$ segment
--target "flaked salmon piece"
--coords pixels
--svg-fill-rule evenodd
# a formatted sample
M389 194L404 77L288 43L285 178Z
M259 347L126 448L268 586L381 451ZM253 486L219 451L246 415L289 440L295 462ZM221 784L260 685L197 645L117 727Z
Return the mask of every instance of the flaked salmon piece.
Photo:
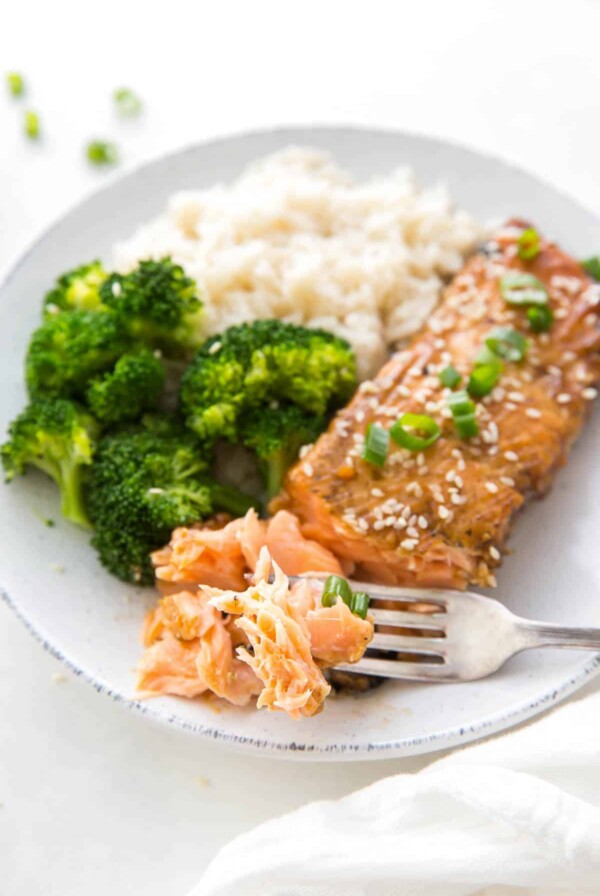
M158 583L176 583L188 587L202 583L224 588L243 588L245 584L244 574L247 568L238 535L244 524L244 519L237 519L218 529L206 527L196 528L182 527L174 530L169 545L153 553L152 558Z
M256 705L287 712L292 718L314 715L319 712L331 688L311 655L310 633L307 624L295 615L288 603L289 593L289 579L276 564L272 565L274 576L273 582L267 581L271 568L271 559L267 548L263 548L257 566L259 580L243 592L226 591L207 587L202 589L217 609L237 616L236 625L247 634L253 652L238 648L238 657L254 671L264 685Z
M592 281L578 262L544 239L535 259L525 262L518 257L517 241L527 224L513 220L468 262L446 290L442 302L407 349L394 355L374 380L362 384L348 407L341 411L307 454L288 473L282 494L272 505L273 510L289 509L299 517L302 533L332 551L341 560L356 562L355 577L389 584L465 588L471 583L490 587L515 514L530 496L545 494L583 424L600 375L600 285ZM476 403L480 435L467 441L460 439L447 408L448 391L439 381L439 371L452 363L466 384L476 355L494 327L512 327L526 334L529 345L525 360L505 363L503 373L492 392ZM385 465L380 468L361 460L361 441L370 422L388 427L406 412L431 415L441 427L441 439L417 455L392 443ZM534 333L528 326L525 309L506 303L500 281L505 275L527 272L540 280L547 291L555 322L547 333Z
M279 511L268 522L266 537L266 545L273 560L288 576L297 576L302 574L323 572L343 575L342 567L333 553L328 549L317 542L307 538L302 534L297 517L287 511Z
M249 570L254 571L258 562L260 551L266 542L268 521L260 520L255 510L250 508L243 519L243 522L237 533L237 537L239 542L244 560Z
M145 649L138 666L138 675L137 688L143 695L152 696L163 694L192 698L204 693L208 689L205 681L199 674L196 662L199 644L198 640L184 641L179 639L169 631L164 631L161 637Z

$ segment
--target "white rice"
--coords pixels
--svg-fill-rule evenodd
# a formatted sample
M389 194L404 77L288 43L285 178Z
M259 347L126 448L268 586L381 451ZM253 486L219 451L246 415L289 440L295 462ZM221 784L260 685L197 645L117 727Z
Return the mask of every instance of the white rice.
M165 213L141 228L130 239L115 246L115 265L121 272L129 269L140 259L170 255L197 281L205 306L207 335L244 321L274 317L299 324L328 329L346 338L356 350L361 378L374 374L394 346L418 329L437 302L443 282L456 272L482 233L480 227L465 211L454 209L444 187L421 188L409 168L400 168L388 176L358 183L328 155L316 150L292 147L252 164L234 183L173 195Z

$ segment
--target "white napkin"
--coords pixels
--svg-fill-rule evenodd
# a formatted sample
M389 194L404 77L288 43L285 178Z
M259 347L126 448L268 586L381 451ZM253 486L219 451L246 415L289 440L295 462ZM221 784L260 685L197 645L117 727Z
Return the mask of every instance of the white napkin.
M529 896L600 896L600 693L565 706L529 726L441 759L417 774L389 777L338 801L318 802L266 823L231 842L220 851L189 896L447 896L525 894Z

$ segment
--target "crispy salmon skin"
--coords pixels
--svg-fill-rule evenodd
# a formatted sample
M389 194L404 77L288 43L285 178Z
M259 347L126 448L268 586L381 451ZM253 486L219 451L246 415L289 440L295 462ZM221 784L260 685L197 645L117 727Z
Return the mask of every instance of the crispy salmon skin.
M356 577L391 584L464 588L471 584L494 585L493 567L498 566L513 517L529 496L545 493L580 431L600 374L599 287L578 264L553 243L541 239L539 255L529 261L520 260L517 241L528 224L511 220L470 260L446 290L441 304L407 349L393 356L373 381L364 382L347 408L340 412L322 437L288 473L283 492L273 506L291 509L301 520L303 534L356 565ZM477 352L495 326L509 326L528 336L528 350L524 361L505 363L503 373L492 392L476 404L480 435L465 442L457 435L447 403L449 391L439 380L439 372L451 363L467 382ZM365 432L370 421L389 427L405 412L430 415L443 430L437 443L417 455L391 442L387 460L381 469L360 458ZM506 274L522 271L535 275L546 287L555 321L548 332L536 334L529 328L525 309L507 304L499 282Z

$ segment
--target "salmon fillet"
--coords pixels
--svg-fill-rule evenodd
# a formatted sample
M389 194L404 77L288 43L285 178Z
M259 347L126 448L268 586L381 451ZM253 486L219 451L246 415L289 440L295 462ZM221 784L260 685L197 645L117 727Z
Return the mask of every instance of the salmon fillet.
M445 292L441 304L406 350L394 355L374 380L363 383L347 408L341 411L318 441L288 473L282 495L274 502L273 509L289 508L300 518L302 534L331 550L337 557L355 563L355 576L388 584L466 588L470 583L483 586L495 585L493 570L498 564L514 515L530 496L545 494L582 426L600 374L599 285L592 281L580 265L552 243L542 240L539 256L527 263L518 257L517 239L529 224L512 220L469 261ZM449 391L440 384L438 372L451 363L467 381L476 353L493 327L510 326L528 335L529 351L523 362L507 363L492 393L476 403L480 435L465 442L457 434L446 404ZM388 427L405 412L431 415L440 425L443 435L428 450L416 455L390 442L390 452L382 469L359 458L366 428L371 421ZM529 330L524 309L507 304L501 294L499 279L509 271L526 271L545 283L555 322L548 333L535 334Z

